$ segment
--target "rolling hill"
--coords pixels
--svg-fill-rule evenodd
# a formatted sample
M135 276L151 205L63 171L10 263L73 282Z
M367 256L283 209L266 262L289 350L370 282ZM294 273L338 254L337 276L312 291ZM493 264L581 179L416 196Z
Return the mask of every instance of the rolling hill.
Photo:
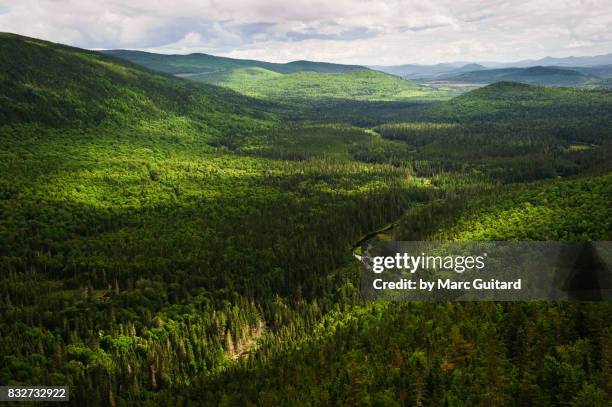
M438 79L453 82L457 82L481 84L487 84L502 81L508 81L539 85L558 86L572 86L579 85L598 78L592 75L564 68L537 66L528 68L511 68L480 70L442 76Z
M378 101L387 100L432 99L448 96L445 92L418 85L411 81L380 72L368 70L358 70L341 73L297 72L284 75L260 68L245 68L205 77L217 85L229 88L243 94L254 97L266 99L305 99L309 100L320 99L341 99ZM199 76L192 79L200 80Z
M216 82L254 96L161 73L115 57L4 33L0 40L0 385L68 385L73 405L152 405L513 405L604 406L610 393L611 304L529 303L365 303L360 296L360 268L351 254L351 242L398 219L400 238L426 239L428 233L461 238L577 238L610 240L610 176L590 175L611 162L603 147L611 139L611 93L501 82L443 102L414 103L413 95L435 96L436 92L397 77L374 71L282 73L256 66L233 68L211 74ZM265 110L283 105L307 124ZM321 106L304 116L311 99L333 98ZM375 128L347 125L352 120L385 123ZM289 97L294 104L270 103L260 99ZM585 179L559 180L584 171ZM379 102L388 97L405 97L407 101ZM533 187L525 182L549 177Z
M537 86L513 82L496 82L456 97L445 104L433 106L429 109L443 115L483 120L491 120L496 114L508 121L512 120L514 126L528 125L531 119L540 121L544 118L552 123L557 122L561 126L562 121L572 119L585 119L581 133L587 134L587 125L603 121L610 122L610 115L606 113L612 106L612 101L606 92L589 91L573 88L565 88Z
M241 68L206 74L197 74L189 75L188 79L196 81L219 85L229 87L240 87L241 84L245 86L250 83L282 77L283 74L260 67L250 67L248 68Z
M137 126L152 122L181 123L182 127L202 130L201 135L225 132L238 127L250 126L257 127L267 121L270 116L257 108L257 102L223 88L183 80L166 75L154 73L137 65L98 53L11 34L0 34L0 53L4 56L0 61L0 122L7 124L37 123L46 126L79 126L84 127L108 124Z
M219 372L239 362L238 358L256 350L256 340L268 335L273 320L279 328L302 315L280 311L294 309L292 298L304 297L313 316L328 312L336 287L332 272L345 260L347 243L381 223L400 214L414 183L401 168L352 160L362 149L392 144L362 129L343 130L345 126L299 129L270 138L267 127L279 125L274 116L259 109L261 102L226 89L156 73L132 63L98 53L4 33L0 37L0 333L0 384L43 383L69 386L73 404L104 405L140 404L161 389L187 384L198 375ZM307 160L272 159L228 152L227 144L212 144L211 138L238 138L263 128L258 134L264 147L291 149L294 136L313 146L313 156ZM321 305L309 306L315 295L322 299ZM335 159L325 159L331 149Z
M229 374L202 379L188 391L190 401L213 405L224 403L235 405L257 404L282 405L288 394L301 405L315 405L322 400L334 400L337 405L378 405L415 405L449 405L448 400L470 400L464 405L486 405L491 399L489 394L503 395L494 400L502 405L532 405L533 399L555 401L540 405L559 405L564 397L577 406L607 406L607 394L596 385L589 384L589 375L581 372L583 359L566 357L582 351L586 341L578 335L559 340L567 326L573 327L586 308L575 308L563 303L557 308L543 302L517 303L504 307L498 303L466 303L380 302L365 303L331 319L325 319L294 348L270 355L268 360L241 365ZM544 240L555 239L582 240L609 236L611 175L565 181L535 183L458 199L416 206L406 213L393 233L396 240L494 240L517 239ZM528 397L518 391L513 402L508 394L513 394L505 375L513 377L530 375L520 386L530 392ZM601 305L601 314L589 320L587 324L597 324L598 318L605 320L608 344L611 337L607 305ZM527 353L533 362L528 369L521 362ZM427 379L443 382L430 391ZM553 320L565 328L548 328ZM491 347L503 347L504 352L491 352ZM541 346L537 352L531 351L533 342ZM348 377L349 384L342 383L338 377ZM445 323L444 334L435 335ZM562 346L547 345L564 341ZM490 386L491 391L483 391L483 386ZM342 347L343 352L329 351ZM608 366L600 364L603 372Z
M171 74L193 81L219 85L249 96L265 99L292 99L301 98L310 100L337 99L368 100L440 99L448 96L447 92L417 85L410 81L402 79L396 76L355 65L344 65L305 61L297 61L281 64L259 61L234 59L202 54L178 55L165 55L133 51L116 50L118 51L102 51L107 55L121 58L154 70Z
M368 69L362 66L337 64L299 60L287 63L274 63L256 60L238 59L223 57L200 53L185 55L169 55L127 50L107 50L102 52L109 55L136 63L156 71L187 76L191 74L196 74L202 77L207 74L221 73L241 68L263 68L270 71L284 74L303 71L331 73L337 73Z

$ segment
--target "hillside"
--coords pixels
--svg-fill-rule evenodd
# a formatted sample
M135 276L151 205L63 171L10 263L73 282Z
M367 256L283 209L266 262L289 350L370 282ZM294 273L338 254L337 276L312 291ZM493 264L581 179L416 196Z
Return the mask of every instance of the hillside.
M574 149L582 149L588 152L591 147L608 145L612 139L612 100L609 92L567 88L546 87L507 82L499 82L469 92L445 102L427 105L404 111L393 120L374 128L384 139L404 141L415 149L414 157L444 162L452 169L450 162L473 162L479 171L493 172L498 177L507 181L518 181L559 175L566 176L579 172L582 166L567 160L558 155ZM591 156L592 164L600 160Z
M207 76L224 87L178 78L112 56L4 33L0 38L0 386L69 385L71 404L96 406L165 405L293 405L604 406L612 392L612 303L365 303L360 296L361 268L352 255L355 242L388 224L397 225L397 238L610 239L610 158L612 134L612 93L499 82L456 97L391 75L373 71L280 73L260 66L232 67Z
M612 337L608 303L485 303L367 302L324 319L307 335L300 337L295 347L284 347L281 352L237 367L211 379L201 379L198 384L187 389L190 400L212 405L223 403L234 405L256 404L279 405L289 397L303 406L331 400L340 405L401 405L450 405L450 401L462 400L458 405L532 405L535 398L541 406L567 405L604 407L608 405L609 378L610 348ZM415 206L404 215L394 233L395 240L579 240L608 239L611 233L609 201L612 197L612 177L608 175L560 181L534 183L491 191L474 192L451 199ZM580 334L581 330L599 331L602 335L592 339ZM605 349L603 359L589 349Z
M347 260L346 244L374 227L397 217L422 183L407 178L405 169L387 165L384 154L375 164L366 149L395 145L363 129L323 126L304 129L292 125L286 134L275 116L260 110L261 102L221 88L154 73L131 63L97 53L14 35L2 35L0 67L0 269L0 384L45 384L68 385L75 405L120 405L154 400L159 390L190 383L199 374L209 375L231 367L243 355L256 351L257 340L308 314L317 319L336 306L335 294L346 278L336 269ZM294 139L304 136L303 144L316 144L307 158L294 155ZM248 149L251 139L261 140L255 153Z
M153 70L169 73L194 81L218 85L255 98L281 100L287 101L292 99L323 100L333 99L372 100L438 99L450 97L450 92L417 85L410 81L360 66L335 64L306 61L296 61L285 64L279 64L250 60L242 60L219 57L203 54L177 55L166 55L132 51L116 50L118 51L103 51L105 54L128 60Z
M258 127L268 121L271 116L259 109L256 102L222 88L187 81L155 73L133 64L93 52L11 34L0 34L0 53L4 56L0 61L0 121L5 124L13 124L29 122L49 126L95 126L103 123L126 126L150 125L154 121L174 124L186 128L205 130L204 134L218 134L234 128L248 126Z
M609 93L598 91L591 91L573 88L564 88L536 86L512 82L498 82L461 95L445 104L433 106L427 111L435 115L453 117L459 120L495 120L512 121L514 126L531 126L534 120L541 123L545 120L552 124L556 122L559 127L568 126L573 127L570 122L576 122L581 121L580 130L575 132L576 136L587 133L589 126L601 123L608 123L610 118L607 112L612 106ZM565 132L569 131L567 127Z
M438 202L429 204L406 213L395 231L399 238L405 240L427 240L440 241L451 240L468 241L527 240L541 241L550 240L573 241L606 240L612 232L612 207L608 204L612 198L612 173L602 176L582 177L556 182L549 181L517 185L501 188L493 193L476 193L446 202ZM421 219L434 219L426 224Z
M212 79L214 84L229 88L243 94L257 98L282 100L299 99L315 100L336 99L368 100L372 101L438 98L448 96L446 92L418 85L413 82L398 77L375 71L353 71L342 73L299 72L282 75L261 69L238 69L225 74L217 75L206 79ZM200 76L196 76L192 79L200 80Z
M251 67L249 68L241 68L206 74L194 74L187 77L190 80L208 83L231 88L239 88L242 86L248 86L254 82L277 78L283 76L283 74L262 68L258 67Z
M295 61L287 63L274 63L262 61L222 57L200 53L185 55L169 55L127 50L107 50L102 52L108 55L127 60L157 71L173 74L198 74L202 76L207 74L220 73L241 68L263 68L275 72L284 74L303 71L334 73L348 72L354 70L363 70L368 68L360 66L308 61Z
M445 102L425 105L402 112L404 120L428 121L450 123L473 123L486 132L487 127L502 123L506 126L528 130L535 125L551 126L558 129L557 134L578 138L609 134L608 127L612 119L608 113L612 107L612 100L609 92L576 88L553 87L537 86L513 82L498 82L470 91ZM595 132L590 129L596 127L600 127Z
M537 66L526 68L511 68L480 70L442 76L440 79L445 81L481 84L487 84L502 81L507 81L539 85L558 86L573 86L583 84L589 81L598 78L593 75L569 69L552 67Z

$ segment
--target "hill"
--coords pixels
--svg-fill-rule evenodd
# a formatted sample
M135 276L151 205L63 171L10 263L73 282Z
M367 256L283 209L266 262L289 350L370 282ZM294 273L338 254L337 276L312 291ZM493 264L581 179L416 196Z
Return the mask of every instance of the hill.
M535 122L552 124L557 123L560 127L567 126L574 128L569 124L569 120L582 121L581 131L576 131L577 137L588 133L588 127L597 123L609 122L611 118L607 111L612 107L612 100L608 92L591 90L585 90L578 88L548 87L505 81L491 84L463 94L446 102L423 107L421 110L414 110L416 117L420 116L438 120L444 119L456 122L474 121L480 123L490 120L511 122L513 127L529 127Z
M252 97L266 99L287 100L301 98L311 100L339 99L364 100L436 99L449 97L448 92L420 86L397 77L356 65L344 65L305 61L296 61L284 64L278 64L260 61L232 59L204 54L176 55L164 55L133 51L116 50L103 53L127 60L153 70L168 73L194 81L218 85Z
M239 67L215 73L215 81L243 87L257 99L224 88L180 79L107 55L13 35L0 36L0 385L67 385L74 405L510 405L603 406L612 392L609 363L612 358L611 303L364 303L359 294L361 270L350 249L361 237L399 220L398 238L434 235L471 238L581 238L610 240L610 176L597 177L595 172L610 169L611 93L501 82L449 100L421 103L409 95L437 93L397 77L373 71L280 73L261 67ZM332 98L304 116L305 107L318 98ZM296 120L267 112L268 108L292 110ZM407 100L379 101L389 95ZM535 184L508 185L548 178ZM574 182L558 179L579 174ZM352 122L381 124L352 126Z
M75 404L102 405L141 404L162 389L190 383L198 374L211 374L233 366L241 356L257 350L257 339L303 315L291 302L304 300L302 310L316 318L331 309L342 276L334 271L348 257L347 243L398 215L419 183L407 178L405 168L363 162L372 156L359 150L395 145L361 129L326 126L281 133L276 117L259 109L263 103L222 88L172 77L103 54L4 33L0 38L0 361L0 384L40 383L70 386L70 396ZM243 151L230 151L233 139L257 138L262 140L257 154L251 154L245 141ZM293 156L295 138L312 147L308 159Z
M443 203L432 203L406 213L396 231L398 237L404 240L429 240L438 241L455 240L464 241L529 240L540 241L551 240L572 241L605 240L612 231L612 208L608 203L612 197L612 173L601 176L580 177L562 181L547 181L506 186L495 191L476 193ZM426 224L418 219L436 219Z
M536 66L528 68L514 68L494 69L480 70L442 76L440 79L452 82L461 82L468 83L487 84L502 81L510 81L531 84L555 86L573 86L582 84L598 78L590 74L579 72L575 70L553 67Z
M547 87L508 82L499 82L469 92L445 102L431 104L405 111L394 122L389 122L375 128L384 139L405 141L416 149L415 156L425 159L466 162L472 160L489 160L478 164L495 172L501 179L520 181L542 176L569 175L577 172L580 166L550 156L551 152L570 151L584 145L588 148L607 144L612 137L612 117L609 113L612 109L612 100L609 92L569 88Z
M130 61L156 71L187 76L191 74L197 74L201 76L208 74L219 73L241 68L251 68L256 67L283 74L304 71L331 73L337 73L368 69L362 66L354 65L347 65L308 61L295 61L287 63L276 63L254 60L229 58L200 53L184 55L170 55L128 50L106 50L102 53Z
M565 399L572 405L607 406L605 390L611 388L600 375L606 375L607 363L589 349L609 349L612 333L609 327L608 305L533 302L508 304L492 303L379 302L366 303L323 320L293 346L284 346L281 351L239 366L216 377L199 379L198 385L189 388L188 399L212 405L227 403L233 405L257 404L280 405L288 397L305 406L331 400L340 405L376 405L373 400L385 405L418 405L445 405L450 400L463 400L468 405L483 405L492 401L501 405L531 405L534 399L546 401L540 405L561 405ZM541 240L593 240L609 238L610 230L612 176L606 175L562 181L534 183L493 191L486 191L441 202L415 206L404 215L394 233L396 240L508 240L518 239ZM586 327L603 333L601 339L586 339L577 332ZM593 365L602 373L592 373ZM347 382L340 381L338 377L348 377Z
M592 91L584 91L573 88L560 88L540 86L508 81L500 81L468 92L448 102L448 104L457 108L460 104L465 108L472 104L479 103L487 103L493 108L504 108L507 112L512 109L519 110L526 107L552 107L556 105L560 110L563 106L572 106L581 114L585 113L591 107L597 109L600 105L607 106L611 101L609 95L605 93ZM535 114L541 115L545 112L540 108ZM485 106L478 106L482 112L486 112ZM477 111L477 106L472 106L473 111Z
M228 90L210 85L195 83L152 72L137 65L98 53L11 34L0 34L0 53L4 56L0 61L0 121L5 124L14 124L30 122L46 126L95 126L105 123L136 126L155 121L179 124L185 128L205 130L202 135L223 132L245 125L256 127L264 123L269 115L259 109L256 102Z
M365 70L340 73L298 72L282 75L259 68L236 69L226 73L208 76L204 78L219 86L227 87L238 92L249 96L266 99L287 100L303 99L310 100L340 99L382 101L440 98L448 96L446 92L418 85L411 81L377 71ZM191 79L200 80L201 76L195 76Z
M494 121L499 125L514 129L514 137L521 137L526 141L548 134L558 139L578 141L597 144L610 139L612 126L612 116L608 113L612 107L612 101L609 92L584 90L575 88L567 88L536 86L512 82L499 82L474 90L451 100L446 105L432 106L430 112L437 116L453 117L460 121L473 123L484 132L487 128L481 126L488 121Z
M218 85L230 88L239 88L258 81L277 78L284 75L261 67L250 67L248 68L241 68L205 74L193 74L186 77L190 80Z

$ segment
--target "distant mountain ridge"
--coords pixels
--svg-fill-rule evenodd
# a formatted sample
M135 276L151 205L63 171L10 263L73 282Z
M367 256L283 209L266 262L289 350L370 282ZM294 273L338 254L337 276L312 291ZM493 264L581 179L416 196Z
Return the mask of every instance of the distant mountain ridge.
M583 84L590 81L599 79L598 77L590 74L566 68L537 66L526 68L509 68L480 70L448 75L440 77L439 79L451 82L460 82L478 84L488 84L501 81L508 82L515 82L538 85L561 86L573 86Z
M218 73L244 68L263 68L270 71L284 74L307 71L326 73L341 73L358 70L370 70L366 67L358 65L348 65L300 60L287 63L276 63L256 60L228 58L201 53L178 55L159 54L140 51L124 50L103 50L102 53L138 64L153 70L175 75L180 74L196 74L200 75Z
M545 66L553 66L576 67L587 67L612 64L612 53L602 55L579 57L573 57L575 56L556 58L558 57L547 57L540 59L529 59L511 63L501 64L507 66L521 67L538 66L538 65Z
M236 70L260 68L270 73L287 74L302 72L333 73L344 73L361 70L374 70L412 80L424 82L443 81L470 84L488 84L497 81L512 81L530 84L554 86L578 86L612 78L612 54L583 57L554 58L550 57L506 63L482 62L483 63L465 62L441 63L433 65L408 64L393 66L374 66L349 65L301 60L284 63L276 63L258 60L229 58L200 53L181 55L158 54L140 51L122 50L106 50L101 53L129 61L156 71L189 78L201 82L216 83ZM251 71L252 75L262 75L260 71ZM238 75L243 75L248 71L243 71Z
M359 65L347 65L300 60L282 64L255 60L246 60L221 57L205 54L173 55L156 54L138 51L112 50L102 52L103 54L134 63L154 71L161 72L188 79L197 82L202 82L228 88L242 94L261 99L277 99L290 100L295 98L313 100L345 99L360 100L419 100L447 97L446 93L430 87L418 85L412 81Z
M433 79L440 75L444 75L452 73L458 73L477 70L480 69L487 69L486 67L479 64L473 63L462 64L458 63L439 63L441 64L429 65L409 64L394 66L369 66L369 68L390 74L412 79Z
M390 66L372 65L368 66L369 68L415 80L435 80L442 76L446 77L466 72L481 70L512 68L551 67L556 68L571 68L579 72L606 78L612 77L612 53L608 54L582 57L567 57L563 58L547 57L540 59L529 59L512 62L460 62L442 63L429 65L413 64L407 64Z

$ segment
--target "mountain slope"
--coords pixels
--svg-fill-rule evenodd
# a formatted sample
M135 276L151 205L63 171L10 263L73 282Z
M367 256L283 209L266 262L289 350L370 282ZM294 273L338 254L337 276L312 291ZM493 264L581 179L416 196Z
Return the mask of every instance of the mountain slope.
M203 82L213 84L217 84L221 86L232 88L236 87L239 84L246 84L251 82L277 78L284 75L264 68L256 67L250 67L248 68L240 68L212 73L196 74L189 75L188 79L195 81Z
M223 57L200 53L185 55L168 55L126 50L107 50L102 52L108 55L127 60L157 71L173 74L207 74L218 73L240 68L248 68L257 67L284 74L302 71L307 71L331 73L336 73L368 69L362 66L306 61L295 61L287 63L274 63L256 60L238 59Z
M398 100L418 98L433 98L444 94L444 92L418 85L413 82L380 72L366 70L341 73L300 72L282 75L259 68L236 69L228 73L216 74L209 78L215 84L226 87L246 95L266 99L341 99L364 100ZM200 80L199 75L192 79Z
M577 134L586 133L587 124L610 121L609 111L612 107L612 101L608 93L599 91L590 91L572 88L561 88L538 86L512 82L499 82L474 90L455 98L443 105L432 106L431 110L452 117L466 119L490 120L494 117L506 121L512 120L515 127L529 125L529 119L540 121L545 120L560 123L567 120L582 121L582 131Z
M612 109L612 100L609 92L582 89L538 86L509 82L499 82L469 92L442 103L425 105L421 108L404 112L402 120L408 123L382 126L378 130L385 139L404 140L418 148L421 156L431 155L451 157L498 156L520 156L530 152L542 152L553 151L560 146L567 148L576 143L603 145L612 139L612 118L609 113ZM531 168L535 161L527 161L513 167L519 172ZM542 164L549 167L555 163L548 157ZM433 126L434 122L442 125Z
M337 136L331 147L347 151L343 160L315 158L304 161L270 160L226 152L224 146L210 147L207 136L215 133L239 136L270 121L257 118L256 101L227 90L154 73L129 63L95 53L12 35L2 35L0 56L0 301L0 384L48 383L69 386L74 405L94 405L153 404L156 390L190 382L198 373L213 373L233 366L271 326L286 326L290 320L306 320L289 301L296 297L324 299L306 312L313 317L328 311L338 285L333 272L347 256L347 243L381 223L399 215L410 198L411 185L402 168L354 162L343 134L367 147L373 136L362 130L311 132L312 139Z
M4 56L0 61L0 121L5 124L31 122L52 126L90 126L105 123L124 124L136 124L153 120L182 118L185 123L213 132L224 131L241 123L250 122L254 127L267 116L256 108L257 102L218 87L195 83L151 72L141 67L94 52L10 34L0 34L0 53Z
M454 74L443 76L442 79L454 82L460 82L486 84L501 81L509 81L532 84L560 86L572 86L582 84L591 80L598 79L595 76L569 69L553 67L536 66L528 68L509 68L472 71L454 75Z
M216 377L201 379L186 392L190 400L212 405L245 405L252 404L281 405L289 397L301 405L317 405L322 400L340 405L452 405L448 400L469 400L456 405L486 405L491 399L493 388L500 405L532 405L532 399L556 401L540 405L563 405L563 398L573 401L570 405L606 406L605 401L596 403L578 390L591 385L598 400L605 400L605 393L597 387L599 378L597 374L590 375L587 370L606 371L608 365L597 358L587 364L580 358L567 358L567 353L585 355L585 339L576 334L567 334L567 329L577 328L577 321L594 329L600 324L607 336L587 340L597 349L612 338L608 306L594 307L587 311L572 304L535 302L510 304L474 303L379 302L366 303L324 320L294 346L288 344L275 354L239 366ZM520 185L497 191L484 191L445 202L434 202L412 208L402 218L394 233L396 240L550 240L559 239L576 240L607 239L611 234L609 205L612 177L608 175ZM512 380L524 391L512 391ZM559 391L560 386L573 388L565 393ZM493 348L504 349L493 353Z

